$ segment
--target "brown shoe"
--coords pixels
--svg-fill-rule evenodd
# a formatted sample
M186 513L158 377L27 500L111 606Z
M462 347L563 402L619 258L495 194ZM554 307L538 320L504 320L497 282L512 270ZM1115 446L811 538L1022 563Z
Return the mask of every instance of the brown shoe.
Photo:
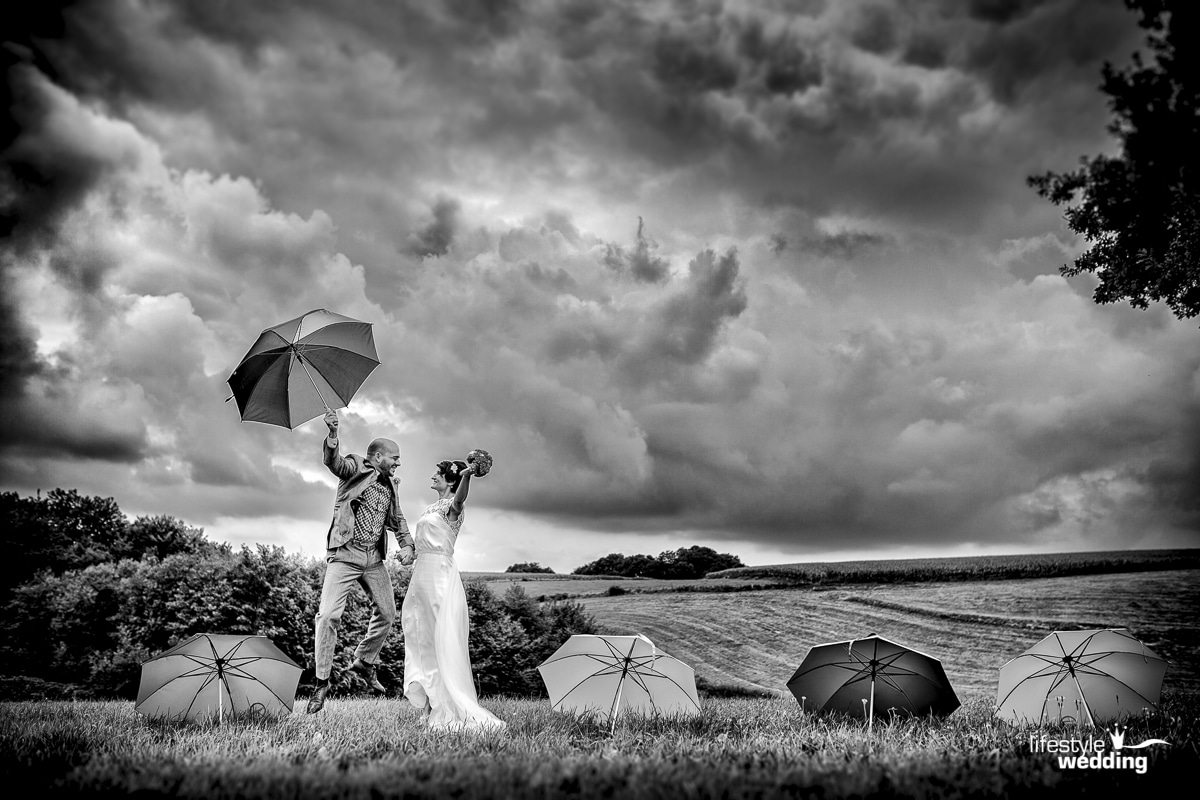
M308 702L307 709L307 714L313 714L322 710L330 687L329 682L320 683Z
M366 662L360 659L356 659L349 668L353 671L357 673L365 680L372 691L378 694L385 694L387 690L378 679L375 665Z

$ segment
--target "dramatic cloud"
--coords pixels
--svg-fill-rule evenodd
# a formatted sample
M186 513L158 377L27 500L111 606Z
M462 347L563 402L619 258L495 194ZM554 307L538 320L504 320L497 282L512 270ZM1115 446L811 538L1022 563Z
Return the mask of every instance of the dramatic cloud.
M434 461L485 446L498 467L472 491L476 538L464 537L464 564L489 570L530 559L568 569L614 550L653 552L698 542L768 561L820 555L1195 545L1200 525L1200 357L1195 328L1161 311L1094 306L1089 281L1058 276L1081 247L1023 177L1110 147L1098 82L1103 61L1123 62L1141 41L1135 20L1118 2L718 3L196 3L69 3L6 44L9 117L0 157L1 390L0 488L24 492L61 486L114 497L128 513L172 513L218 537L319 551L332 482L319 463L320 422L289 430L239 421L225 379L262 329L320 307L372 322L381 363L342 415L350 447L386 434L402 442L402 504L414 516L432 496L424 480Z

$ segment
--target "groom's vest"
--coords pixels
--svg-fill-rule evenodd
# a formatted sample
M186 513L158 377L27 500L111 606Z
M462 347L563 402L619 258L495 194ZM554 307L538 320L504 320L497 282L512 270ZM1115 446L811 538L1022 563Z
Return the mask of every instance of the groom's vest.
M337 448L329 446L327 438L323 442L323 462L339 480L333 508L333 515L327 534L327 549L335 549L347 543L353 538L356 510L358 498L371 482L378 479L378 472L364 457L354 454L340 456ZM400 541L410 537L408 526L400 508L395 488L390 481L386 481L391 501L385 517L383 534L378 545L382 555L386 558L388 531L392 531Z

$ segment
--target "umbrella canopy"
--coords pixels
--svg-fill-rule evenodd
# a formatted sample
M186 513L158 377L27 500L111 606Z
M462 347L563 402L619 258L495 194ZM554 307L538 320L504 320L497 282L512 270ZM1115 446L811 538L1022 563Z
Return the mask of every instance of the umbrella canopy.
M553 709L597 714L599 718L615 720L622 711L634 710L655 713L693 715L700 711L693 669L660 650L645 636L574 635L538 667L548 691Z
M938 659L874 635L865 638L813 646L786 685L805 709L833 711L865 715L872 723L875 716L883 716L894 710L916 715L945 715L954 711L960 704Z
M1157 707L1167 663L1124 629L1093 629L1076 631L1056 631L1000 667L996 715L1015 724L1070 720L1096 726L1098 720L1116 719Z
M219 720L228 712L259 713L276 716L291 712L301 669L266 637L252 635L198 634L143 663L135 710L149 717L164 717L177 720L193 720L214 716Z
M370 324L322 309L317 309L263 331L227 380L238 406L242 420L273 424L292 429L334 408L344 407L369 375L379 364Z

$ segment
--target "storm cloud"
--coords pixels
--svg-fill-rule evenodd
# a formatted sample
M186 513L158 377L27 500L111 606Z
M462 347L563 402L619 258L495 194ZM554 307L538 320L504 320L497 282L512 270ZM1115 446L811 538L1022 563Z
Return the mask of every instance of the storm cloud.
M1119 2L717 3L197 3L65 2L8 42L5 79L11 101L0 163L2 389L6 401L0 487L25 492L61 486L113 497L129 512L173 514L220 537L318 549L331 483L319 464L320 423L285 430L239 421L224 380L262 329L319 307L372 322L382 363L342 415L352 448L385 434L402 442L403 505L413 514L430 499L423 472L437 460L485 446L498 466L473 494L480 535L464 562L492 570L526 559L568 568L620 549L652 553L697 541L781 561L833 552L894 553L1195 545L1200 529L1200 357L1195 328L1162 311L1094 306L1089 281L1057 274L1082 248L1023 178L1111 147L1098 80L1103 61L1123 62L1142 40L1134 18Z

